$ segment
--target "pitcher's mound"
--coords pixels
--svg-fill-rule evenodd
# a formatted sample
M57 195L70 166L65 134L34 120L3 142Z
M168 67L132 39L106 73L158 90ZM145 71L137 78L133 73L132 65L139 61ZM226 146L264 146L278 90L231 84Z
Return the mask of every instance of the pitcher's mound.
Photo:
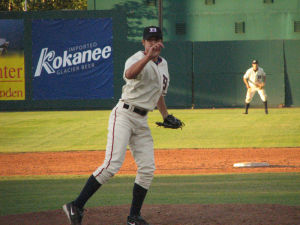
M169 205L145 205L142 210L142 215L150 224L157 225L218 225L222 224L239 225L255 225L259 224L276 225L284 225L299 224L300 218L300 206L293 206L257 204L217 204L207 205L191 204ZM122 225L126 224L126 220L130 207L129 205L123 205L121 206L88 208L83 219L83 225ZM19 215L0 216L0 224L21 225L65 225L69 224L67 219L62 210L56 210L54 211L30 213Z

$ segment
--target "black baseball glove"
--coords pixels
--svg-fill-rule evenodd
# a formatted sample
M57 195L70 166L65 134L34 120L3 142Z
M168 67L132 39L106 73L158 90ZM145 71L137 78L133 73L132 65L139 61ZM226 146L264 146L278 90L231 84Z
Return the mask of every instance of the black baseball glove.
M168 115L164 120L163 122L157 122L155 123L159 126L161 126L165 128L169 128L176 129L181 128L182 130L182 128L185 124L180 120L176 118L176 117L172 115Z

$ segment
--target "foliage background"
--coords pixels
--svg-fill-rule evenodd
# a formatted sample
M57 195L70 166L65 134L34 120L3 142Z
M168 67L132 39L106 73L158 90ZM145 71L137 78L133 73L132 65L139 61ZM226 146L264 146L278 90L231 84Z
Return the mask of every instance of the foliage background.
M27 3L27 11L35 11L40 10L38 11L49 10L61 10L65 9L74 10L86 10L87 8L87 0L28 0ZM25 7L25 0L2 0L0 3L0 11L24 11Z

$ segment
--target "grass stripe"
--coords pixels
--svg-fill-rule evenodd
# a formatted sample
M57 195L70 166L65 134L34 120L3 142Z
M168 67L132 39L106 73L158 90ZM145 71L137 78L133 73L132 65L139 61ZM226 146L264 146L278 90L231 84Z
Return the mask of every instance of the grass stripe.
M281 109L270 109L270 115L265 115L263 109L251 109L249 115L242 115L243 109L197 109L193 110L189 109L179 110L172 109L168 111L184 121L186 125L182 130L165 129L156 127L155 122L163 120L157 110L149 114L149 123L154 140L154 147L158 149L191 148L233 148L256 147L300 147L300 108L283 108ZM107 129L108 119L110 111L82 111L20 112L0 113L0 152L24 152L47 151L88 150L97 150L105 149L107 134Z
M300 205L300 173L265 173L263 174L251 174L205 175L156 176L150 189L145 202L147 204L187 204L191 203L206 204L242 203L263 204L271 204ZM89 176L32 176L30 177L2 177L0 181L0 203L1 207L0 212L1 215L17 214L21 213L39 211L59 209L61 205L73 199L78 195ZM102 187L90 200L87 204L87 207L114 205L130 204L134 180L134 176L126 176L118 175Z

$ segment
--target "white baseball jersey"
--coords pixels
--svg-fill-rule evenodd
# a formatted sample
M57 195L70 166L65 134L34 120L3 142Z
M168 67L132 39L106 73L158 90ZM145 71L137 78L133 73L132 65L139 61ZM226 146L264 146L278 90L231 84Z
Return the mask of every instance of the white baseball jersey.
M249 83L250 87L255 87L255 83L262 83L264 82L264 78L266 75L263 69L264 68L258 67L258 70L256 71L253 70L253 68L249 68L246 72L244 76L244 78L249 80L250 81Z
M154 110L161 95L166 95L169 83L169 77L168 68L166 60L160 57L158 63L154 63L152 60L147 63L141 72L135 79L126 79L125 74L126 70L135 63L140 60L145 56L141 50L126 60L123 77L126 82L122 89L122 95L120 100L111 112L109 121L106 151L106 156L103 164L95 170L93 174L100 184L106 183L121 167L125 158L126 149L129 144L129 146L138 168L137 174L135 182L144 188L148 190L152 181L155 168L153 139L151 133L147 120L147 115L142 115L133 110L137 107L147 110Z
M160 56L158 65L152 61L148 62L139 75L134 79L126 79L125 74L126 70L132 66L135 63L140 60L145 56L143 51L139 51L128 59L125 64L125 68L124 70L123 77L126 82L122 89L122 93L121 100L127 103L149 110L153 110L156 106L159 99L161 95L165 96L169 85L169 79L168 66L166 60Z
M256 87L255 83L262 83L264 82L264 78L266 75L263 69L263 68L258 67L258 70L256 71L253 70L253 68L249 68L246 72L244 76L245 79L248 79L249 86L251 87L247 92L245 101L246 103L250 103L252 100L257 91L261 98L263 102L267 101L267 96L265 91L263 87L262 89Z

